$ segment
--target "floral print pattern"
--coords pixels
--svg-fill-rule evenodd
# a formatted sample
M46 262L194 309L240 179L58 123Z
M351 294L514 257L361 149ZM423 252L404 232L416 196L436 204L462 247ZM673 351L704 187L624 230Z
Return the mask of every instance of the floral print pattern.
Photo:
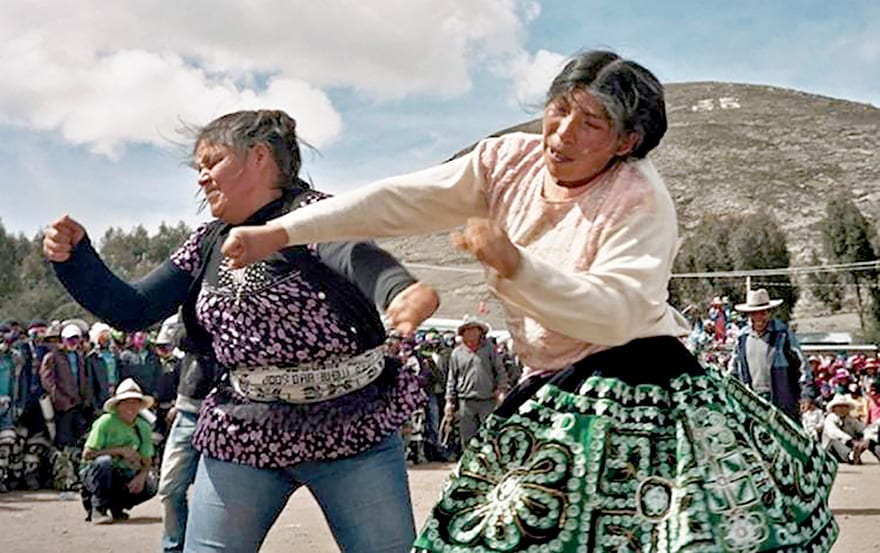
M368 386L334 400L304 405L275 402L254 402L237 393L224 381L204 400L193 442L201 452L218 459L264 468L280 468L311 460L323 460L355 455L370 448L398 429L426 400L415 374L401 368L397 360L388 358L383 373ZM328 300L331 282L314 282L308 278L308 266L320 263L315 250L300 248L293 263L287 258L257 264L242 271L231 271L225 258L220 260L216 271L205 274L196 304L196 318L212 337L214 351L221 367L295 366L303 362L347 357L360 353L357 327L345 325ZM178 268L193 274L201 264L201 242L210 225L201 225L170 259Z

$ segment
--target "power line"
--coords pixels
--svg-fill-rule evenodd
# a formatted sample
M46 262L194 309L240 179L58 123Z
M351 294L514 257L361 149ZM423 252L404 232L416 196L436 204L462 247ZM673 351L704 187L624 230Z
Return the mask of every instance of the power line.
M687 273L674 273L671 278L732 278L754 276L772 276L802 274L809 274L833 272L843 272L869 270L874 270L880 268L880 260L873 261L800 267L795 267L768 269L743 270Z
M811 283L794 284L787 282L752 282L752 287L776 287L809 288L836 288L841 289L850 287L869 288L880 288L880 284L870 283L845 283L833 284Z
M880 259L875 261L795 267L764 269L684 273L673 273L670 278L738 278L754 276L771 276L836 272L863 271L880 269ZM403 262L406 266L419 269L477 274L482 274L483 270L470 268L442 266L427 264L409 263Z

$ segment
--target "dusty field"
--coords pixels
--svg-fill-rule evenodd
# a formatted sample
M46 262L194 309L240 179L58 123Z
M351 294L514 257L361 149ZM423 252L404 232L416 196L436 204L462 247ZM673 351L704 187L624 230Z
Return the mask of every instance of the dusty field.
M161 532L161 506L155 499L133 510L130 521L109 526L93 526L83 521L83 511L78 501L61 501L58 493L48 492L17 493L0 494L0 553L56 552L73 553L101 553L105 552L154 553L158 551ZM834 548L834 553L865 553L880 550L880 466L869 456L868 464L859 467L841 466L831 502L841 528L841 536ZM318 506L307 492L301 490L293 498L270 533L262 551L270 553L285 552L332 553L338 551L326 526ZM417 523L421 524L439 493L443 480L452 465L431 464L413 468L409 472Z

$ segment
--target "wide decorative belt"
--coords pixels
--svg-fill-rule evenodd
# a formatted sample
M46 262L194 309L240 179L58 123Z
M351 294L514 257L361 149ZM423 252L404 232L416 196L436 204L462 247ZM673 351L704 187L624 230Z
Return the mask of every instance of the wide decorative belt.
M297 404L319 402L334 399L365 387L378 378L385 366L385 347L381 346L358 355L341 359L336 358L289 367L270 366L232 369L229 373L232 388L252 401L265 402L280 401Z

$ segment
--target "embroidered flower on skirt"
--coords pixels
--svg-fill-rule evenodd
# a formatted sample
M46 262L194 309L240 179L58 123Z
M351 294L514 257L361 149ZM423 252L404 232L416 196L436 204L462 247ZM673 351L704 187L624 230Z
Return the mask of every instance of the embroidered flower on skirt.
M481 543L490 549L509 550L529 538L541 538L557 534L565 521L568 502L565 491L573 468L573 453L568 447L557 443L541 443L530 429L520 425L509 425L500 430L496 436L459 466L457 477L451 480L438 507L449 513L448 529L467 543Z

